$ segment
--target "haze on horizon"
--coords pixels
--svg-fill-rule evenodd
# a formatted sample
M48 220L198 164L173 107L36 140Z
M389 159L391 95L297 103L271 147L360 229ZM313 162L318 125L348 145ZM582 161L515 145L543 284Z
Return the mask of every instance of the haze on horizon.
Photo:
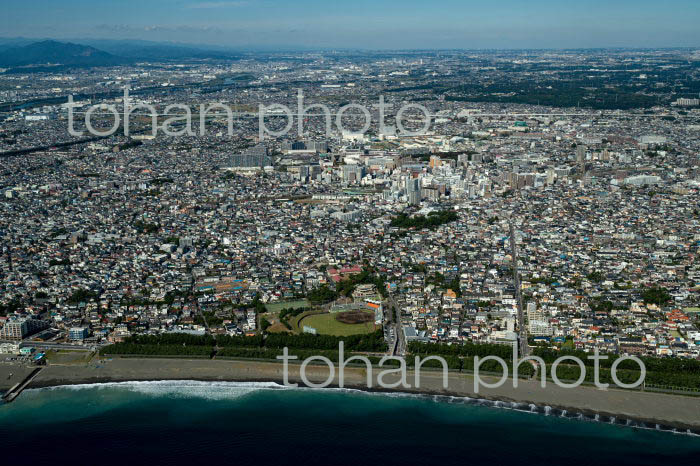
M3 0L0 22L0 36L67 40L79 38L122 39L203 44L240 48L452 49L585 48L612 47L700 47L700 3L695 0L615 0L582 0L575 2L548 0L502 0L496 3L467 0L440 0L433 2L414 0L357 0L350 2L259 0L222 1L186 0L113 0L96 2L85 0L36 0Z

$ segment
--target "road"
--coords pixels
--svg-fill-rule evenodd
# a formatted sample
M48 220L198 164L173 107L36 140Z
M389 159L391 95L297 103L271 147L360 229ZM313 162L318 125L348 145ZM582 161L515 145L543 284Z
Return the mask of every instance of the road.
M202 317L207 334L212 334L208 324L206 317L200 307L199 299L195 296L193 301L196 308L196 313ZM193 271L192 274L192 283L190 291L193 296L195 293L195 286L197 282Z
M495 253L491 253L488 267L486 268L486 272L482 281L480 288L480 294L483 296L485 292L486 288L486 283L489 275L489 271L493 268L494 264Z
M406 352L406 346L405 337L403 333L401 322L401 311L394 298L390 293L387 299L389 310L394 309L395 311L393 315L393 326L395 334L393 344L390 345L391 355L394 356L404 356Z
M523 308L523 304L518 267L518 260L514 226L512 220L510 220L509 227L513 274L514 287L515 287L518 321L520 355L520 357L526 357L529 353L527 330L525 324Z
M39 342L28 340L24 341L25 346L30 346L39 349L45 349L68 350L91 350L100 345L77 345L66 343L61 343Z

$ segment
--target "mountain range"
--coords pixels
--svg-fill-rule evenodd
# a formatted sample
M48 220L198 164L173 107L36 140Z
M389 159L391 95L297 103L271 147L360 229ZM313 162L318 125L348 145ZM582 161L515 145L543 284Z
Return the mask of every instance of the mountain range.
M93 47L83 45L46 40L22 46L10 48L0 52L0 66L7 67L18 67L32 65L43 65L47 64L89 66L105 66L123 64L125 59L97 49Z
M112 66L147 60L161 61L191 59L234 59L239 56L231 51L206 49L194 47L139 41L102 40L96 39L83 40L79 43L50 40L35 41L21 38L6 39L0 38L0 68L16 68L52 65L58 67L81 67Z

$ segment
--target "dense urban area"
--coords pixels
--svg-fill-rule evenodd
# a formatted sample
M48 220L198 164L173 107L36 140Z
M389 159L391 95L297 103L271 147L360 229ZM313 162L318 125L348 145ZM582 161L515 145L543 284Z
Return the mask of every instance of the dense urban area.
M369 52L246 54L233 58L134 63L65 69L14 67L0 72L0 195L0 350L7 358L44 359L71 348L111 355L128 354L217 358L276 358L283 346L335 356L341 338L349 351L371 355L442 354L454 370L470 370L469 355L510 354L512 343L551 362L555 355L601 352L612 356L639 355L648 364L647 386L700 390L700 55L692 50L671 50ZM128 136L122 123L111 136L89 135L85 123L91 104L112 104L122 113L126 85L133 103L155 106L157 123L177 130L179 135L152 134L152 117L145 107L134 109ZM102 109L89 115L96 130L109 131L116 118ZM200 104L224 103L232 113L216 109L201 115ZM68 96L73 96L74 135L68 134ZM295 117L274 111L272 104L288 105ZM297 117L299 95L307 106L317 105ZM193 124L178 119L191 110ZM623 366L634 381L636 366Z

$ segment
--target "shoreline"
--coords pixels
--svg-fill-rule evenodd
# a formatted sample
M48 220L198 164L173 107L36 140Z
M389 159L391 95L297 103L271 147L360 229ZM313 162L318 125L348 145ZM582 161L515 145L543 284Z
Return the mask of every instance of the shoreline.
M659 430L700 435L700 398L671 394L614 389L600 390L590 387L566 389L549 384L545 389L532 380L518 380L519 388L513 388L510 378L504 386L496 389L483 388L476 394L473 389L473 378L468 374L448 373L448 389L443 388L441 371L420 371L420 388L413 387L414 371L407 371L407 380L411 387L382 388L376 385L378 369L373 369L372 386L368 388L366 369L359 367L345 367L345 386L339 387L337 371L327 389L346 389L364 392L433 397L444 397L448 403L452 397L471 403L576 419L604 422L626 426ZM249 382L276 383L283 387L282 363L274 361L216 360L139 358L115 358L99 364L75 365L47 365L27 389L108 383L172 381L231 382ZM309 381L316 384L326 381L329 376L328 367L308 365L306 373ZM17 381L7 382L4 374L21 368L17 366L0 365L0 389L7 389ZM305 388L299 374L300 366L289 364L289 382L299 384L299 388ZM399 382L398 377L386 376L385 382ZM483 376L484 381L494 381L495 377Z
M267 379L254 380L204 379L185 378L181 379L166 379L134 380L92 379L62 383L47 381L38 384L33 382L26 390L83 386L87 387L105 384L118 384L161 382L197 382L210 383L214 382L235 383L273 383L279 385L279 389L338 390L345 390L359 392L367 394L379 394L394 395L423 398L431 398L438 402L451 403L450 398L463 400L467 404L471 404L496 409L505 409L540 415L559 417L582 422L596 422L638 429L653 430L682 435L700 436L700 425L687 425L652 419L625 417L618 413L609 413L552 404L538 405L513 399L483 396L479 397L472 397L446 391L441 392L428 390L413 391L409 389L398 390L347 384L343 387L333 384L323 388L306 387L300 380L297 387L287 387L283 385L281 380Z

